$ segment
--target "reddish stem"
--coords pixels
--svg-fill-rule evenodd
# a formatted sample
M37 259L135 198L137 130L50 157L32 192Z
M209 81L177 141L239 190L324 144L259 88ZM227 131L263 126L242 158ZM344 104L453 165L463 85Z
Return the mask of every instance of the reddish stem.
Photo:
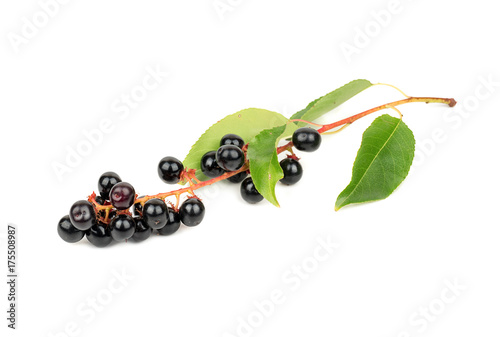
M345 124L350 124L359 119L372 113L385 109L393 107L400 105L414 102L435 103L443 103L448 105L451 107L455 106L456 102L454 99L439 98L427 97L409 97L409 98L389 103L373 108L352 116L336 122L329 124L325 125L318 130L319 133L322 133Z
M248 165L247 163L237 171L227 172L220 176L209 180L204 181L200 181L197 179L199 182L195 183L188 187L183 188L173 191L165 192L150 196L145 196L136 200L135 203L139 202L142 204L148 200L155 198L164 199L169 196L178 195L189 192L193 194L193 191L198 189L226 179L239 173L248 170Z
M175 208L178 207L180 196L185 193L189 193L196 197L193 191L226 179L239 173L248 170L249 166L247 161L244 166L238 170L232 172L228 172L218 177L205 181L201 181L196 178L195 170L187 169L181 174L181 179L188 182L190 186L176 190L138 198L135 200L134 204L140 203L142 206L148 200L155 198L163 200L170 196L176 196L177 200ZM322 133L346 124L350 124L359 119L377 111L408 103L416 102L433 103L443 103L453 107L457 102L453 99L426 97L410 97L405 99L385 104L365 111L352 116L330 124L323 125L301 120L291 120L304 122L313 125L321 126L317 131ZM111 205L100 205L95 201L96 194L94 193L87 198L94 206L97 212L104 210L106 215L103 217L99 216L101 221L105 223L109 223L109 211L114 207ZM277 148L277 153L279 154L285 151L289 151L293 156L293 144L291 141L286 144ZM245 154L248 147L247 143L243 148Z
M194 172L195 170L188 169L181 174L190 184L190 186L176 190L143 197L135 199L134 204L140 203L143 207L146 201L152 199L156 198L164 200L166 198L170 196L176 196L177 200L175 208L178 207L180 196L185 193L189 193L195 196L193 191L201 188L226 179L244 171L248 170L248 163L245 163L240 169L231 172L227 172L220 176L206 181L200 181L195 177ZM95 199L96 195L95 192L87 198L91 202L96 210L96 213L104 209L105 213L105 217L99 217L100 222L107 224L111 221L108 216L110 210L113 209L113 205L99 205ZM194 183L190 179L196 180L198 182Z
M452 98L449 99L445 98L423 97L409 97L409 98L385 104L365 111L352 116L333 123L324 125L317 130L320 134L335 128L342 126L346 124L350 124L357 120L370 114L381 110L389 108L408 103L416 102L431 103L441 103L446 104L452 107L456 105L456 101ZM293 144L290 140L290 142L284 145L277 148L277 153L279 154L285 151L289 151L293 148Z

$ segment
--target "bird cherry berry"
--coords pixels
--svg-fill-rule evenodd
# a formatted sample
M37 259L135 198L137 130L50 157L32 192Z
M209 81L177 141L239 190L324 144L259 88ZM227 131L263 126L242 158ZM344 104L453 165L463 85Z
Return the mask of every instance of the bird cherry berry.
M255 186L251 177L248 177L242 181L240 188L240 193L243 199L249 203L253 204L261 201L264 199L262 195L258 192Z
M177 184L180 180L180 176L184 168L182 162L174 157L169 156L162 158L158 165L158 173L161 179L166 183L171 184Z
M104 200L109 200L109 194L113 186L122 181L119 175L114 172L104 172L100 177L98 181L98 189L101 196Z
M110 192L110 200L112 205L118 210L123 210L127 209L132 206L135 200L135 190L132 185L126 182L120 182L113 186Z
M200 164L201 169L203 173L204 174L208 177L213 178L218 177L225 173L224 169L221 168L218 164L216 160L216 151L208 151L202 158Z
M61 218L58 224L57 230L60 237L65 241L70 243L74 243L80 241L83 237L85 234L85 232L78 229L71 223L69 215L65 215L65 216Z
M238 147L234 145L223 145L217 150L216 155L216 160L218 165L222 168L227 171L235 171L239 169L244 165L245 161L245 156L243 151Z
M87 240L95 246L101 248L105 247L110 244L113 239L112 240L111 234L109 229L106 225L102 224L94 224L86 233Z
M134 218L135 225L135 229L134 233L131 238L133 240L137 242L143 241L147 239L151 236L152 230L146 223L143 218L139 217L135 217L137 218Z
M180 218L183 224L191 227L200 224L204 217L205 212L205 208L202 201L196 198L191 198L183 202L179 210Z
M297 129L293 134L292 139L293 144L299 151L311 152L316 151L319 147L321 143L321 136L318 131L309 127L305 127Z
M222 137L220 142L220 146L227 145L234 145L240 148L241 150L245 144L244 140L239 136L235 134L227 134Z
M298 160L291 158L286 158L279 162L285 176L279 181L286 185L292 185L296 183L301 179L303 172L302 167Z
M70 209L69 216L71 222L76 229L83 231L87 230L93 226L96 222L96 214L95 210L93 206L89 201L85 200L81 200L76 202L72 205Z
M146 201L143 208L143 218L146 223L150 228L155 229L159 229L163 227L167 224L168 218L168 210L166 205L164 201L160 199L151 199Z
M132 237L135 231L135 223L133 219L130 215L126 214L119 214L113 218L110 224L110 233L112 238L116 241L121 241L126 240Z
M174 233L179 229L181 222L181 220L179 212L174 211L172 208L168 207L168 215L167 224L163 227L157 230L160 235L170 235Z

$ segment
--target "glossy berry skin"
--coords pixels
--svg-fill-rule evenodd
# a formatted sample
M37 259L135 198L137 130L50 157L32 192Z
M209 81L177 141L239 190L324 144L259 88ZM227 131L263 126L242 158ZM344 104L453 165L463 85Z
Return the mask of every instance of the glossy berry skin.
M70 209L69 216L71 222L76 229L83 231L87 230L93 226L96 222L96 214L93 205L89 201L85 200L81 200L76 202L72 205Z
M105 247L111 243L113 239L112 238L109 229L103 224L97 224L93 226L86 232L86 236L89 242L93 244L95 246L100 248Z
M166 205L164 201L160 199L151 199L146 201L144 205L143 212L143 218L146 223L150 228L155 229L159 229L163 227L167 224L168 216L168 210Z
M114 172L104 172L100 177L98 181L98 189L101 196L104 200L109 200L109 194L113 186L122 181L119 175Z
M170 235L176 232L179 228L181 223L180 214L169 207L168 210L168 219L167 223L164 227L157 230L160 235Z
M297 129L293 134L292 139L293 144L298 150L308 152L312 152L316 151L319 147L321 143L321 136L317 130L307 127Z
M133 219L130 215L126 214L119 214L113 218L110 224L110 229L111 237L116 241L121 241L126 240L132 237L135 231L135 223Z
M240 193L243 199L249 203L254 204L259 202L263 200L263 196L259 193L255 187L255 186L251 177L247 177L241 184L240 189Z
M242 171L244 172L241 172L226 179L230 182L233 183L241 183L247 176L248 175L246 171Z
M296 183L301 179L303 172L301 164L296 160L292 158L286 158L279 162L285 176L279 181L286 185L292 185Z
M242 150L238 147L234 145L223 145L217 150L216 155L216 160L218 165L222 168L227 171L234 171L240 169L244 165L245 161L245 156Z
M181 173L184 169L183 163L174 157L167 156L160 161L158 165L158 173L160 178L166 183L171 184L175 184L179 182Z
M218 164L216 160L216 151L210 151L205 154L201 159L200 166L202 171L207 177L212 178L218 177L225 173L224 169L221 168Z
M147 239L151 236L152 230L146 223L143 218L139 217L135 217L137 218L134 218L135 226L135 231L131 239L137 242L143 241Z
M127 209L132 206L135 200L135 190L132 185L126 182L120 182L113 186L110 192L110 200L112 205L118 210L123 210Z
M239 136L234 134L226 134L226 135L222 137L220 142L220 146L227 145L234 145L240 148L241 150L245 144L244 140Z
M70 220L69 215L66 215L60 219L57 230L60 237L65 241L70 243L74 243L80 241L86 233L83 231L81 231L74 227Z
M205 213L205 208L201 200L194 198L192 198L185 201L181 206L179 210L180 218L183 224L190 227L199 225L202 221L204 217Z

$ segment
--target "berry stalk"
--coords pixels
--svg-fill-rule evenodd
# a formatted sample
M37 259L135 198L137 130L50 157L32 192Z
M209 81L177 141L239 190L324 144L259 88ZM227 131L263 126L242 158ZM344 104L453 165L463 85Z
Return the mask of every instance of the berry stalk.
M245 164L239 169L235 171L225 173L218 177L209 180L203 181L199 181L194 175L194 170L189 169L183 173L186 177L190 185L189 187L182 188L177 190L161 193L155 195L149 196L145 196L141 198L136 199L135 203L139 203L143 204L148 200L153 198L164 199L170 196L179 196L182 194L187 193L194 194L193 191L198 189L229 178L241 172L248 170L248 164ZM196 183L193 183L192 180L196 180Z
M446 104L452 107L456 105L456 101L452 98L445 98L423 97L410 97L405 99L389 103L373 108L352 116L336 122L322 126L321 128L317 130L319 133L323 133L334 128L347 124L350 124L357 120L370 114L378 111L390 108L394 108L397 106L404 104L417 102L430 103L439 103Z
M201 188L215 183L229 178L247 170L248 170L248 163L246 163L241 168L235 171L225 173L218 177L203 181L199 181L194 174L194 170L188 169L182 172L181 176L189 182L190 186L167 192L159 193L155 195L148 195L138 198L136 198L134 204L141 204L143 207L145 202L151 199L160 199L164 200L170 196L174 196L178 199L174 209L178 208L179 199L182 194L187 193L194 195L194 191ZM88 201L92 203L97 212L105 210L106 216L101 222L107 223L109 222L108 217L110 211L114 208L112 204L106 205L100 205L96 199L97 195L94 193L88 197ZM196 181L194 184L192 180Z
M336 122L330 124L322 125L315 123L310 122L299 119L290 120L290 122L303 122L312 125L321 127L317 131L321 134L335 128L348 125L354 122L359 119L375 112L380 111L385 109L394 108L399 105L408 104L406 103L422 102L427 104L432 103L439 103L449 105L447 106L452 107L456 105L455 99L451 98L420 97L408 97L408 98L381 105L346 118ZM279 154L285 151L293 152L293 144L290 140L290 142L284 145L277 148L277 153Z
M204 181L197 180L194 170L188 168L181 172L181 180L189 182L189 186L172 191L160 193L153 195L148 195L135 199L134 204L144 206L147 200L156 199L160 199L164 200L170 196L176 196L176 206L172 205L176 211L179 205L180 196L185 193L195 196L194 191L201 188L232 177L240 173L248 170L248 161L243 166L235 171L227 172L217 177ZM350 124L361 118L378 111L409 103L419 102L428 103L437 103L446 104L453 107L457 102L452 98L418 97L409 97L405 99L392 102L378 106L333 123L324 125L314 123L298 119L289 122L304 122L319 127L317 130L320 134L336 128ZM88 197L88 201L93 205L97 214L100 210L105 212L105 217L101 221L107 224L109 223L109 213L114 207L110 204L101 205L96 199L96 194L94 193ZM294 145L291 140L290 142L276 149L278 154L288 150L293 156L293 149ZM248 144L241 147L245 154Z

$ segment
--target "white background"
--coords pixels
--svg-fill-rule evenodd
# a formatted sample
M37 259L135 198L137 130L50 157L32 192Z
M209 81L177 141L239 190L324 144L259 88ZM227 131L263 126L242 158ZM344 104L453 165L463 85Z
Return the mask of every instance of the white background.
M217 12L212 1L68 1L45 22L38 1L1 2L0 88L1 136L2 274L6 275L5 231L8 222L19 226L19 272L18 331L6 329L7 289L2 280L1 308L2 336L169 336L442 336L499 335L500 304L498 193L499 60L498 35L500 24L492 1L478 0L471 3L452 1L402 0L395 7L389 0L365 1L307 1L222 0L231 10ZM455 97L459 103L454 109L438 105L415 104L400 107L417 140L417 157L408 178L389 199L334 211L335 198L348 183L363 131L376 116L365 118L336 135L325 136L319 152L303 155L304 178L294 187L277 186L281 209L266 203L250 206L241 200L237 186L224 183L200 193L207 207L205 221L196 228L183 228L171 237L154 237L140 244L124 243L100 250L85 241L70 246L56 234L56 224L75 200L83 199L95 189L100 174L111 169L136 187L137 193L152 194L175 188L159 181L155 166L165 154L183 158L197 138L207 127L226 115L248 107L266 108L289 116L314 99L356 78L395 84L412 96ZM360 94L354 100L322 118L326 123L402 97L395 90L379 86ZM94 129L105 119L113 120L113 129L59 180L53 168L54 163L66 164L67 152L85 140L84 132ZM126 116L112 107L143 81L149 67L169 74ZM319 240L337 242L339 247L315 266L313 259ZM277 290L283 292L282 301L263 317L254 302L266 303ZM16 46L11 39L27 34L26 21L43 25ZM304 263L310 268L300 283L290 273ZM126 273L131 280L116 283L115 273ZM357 50L347 58L341 48L348 44ZM90 298L97 298L98 311L87 305ZM450 282L460 284L455 293L448 290Z

